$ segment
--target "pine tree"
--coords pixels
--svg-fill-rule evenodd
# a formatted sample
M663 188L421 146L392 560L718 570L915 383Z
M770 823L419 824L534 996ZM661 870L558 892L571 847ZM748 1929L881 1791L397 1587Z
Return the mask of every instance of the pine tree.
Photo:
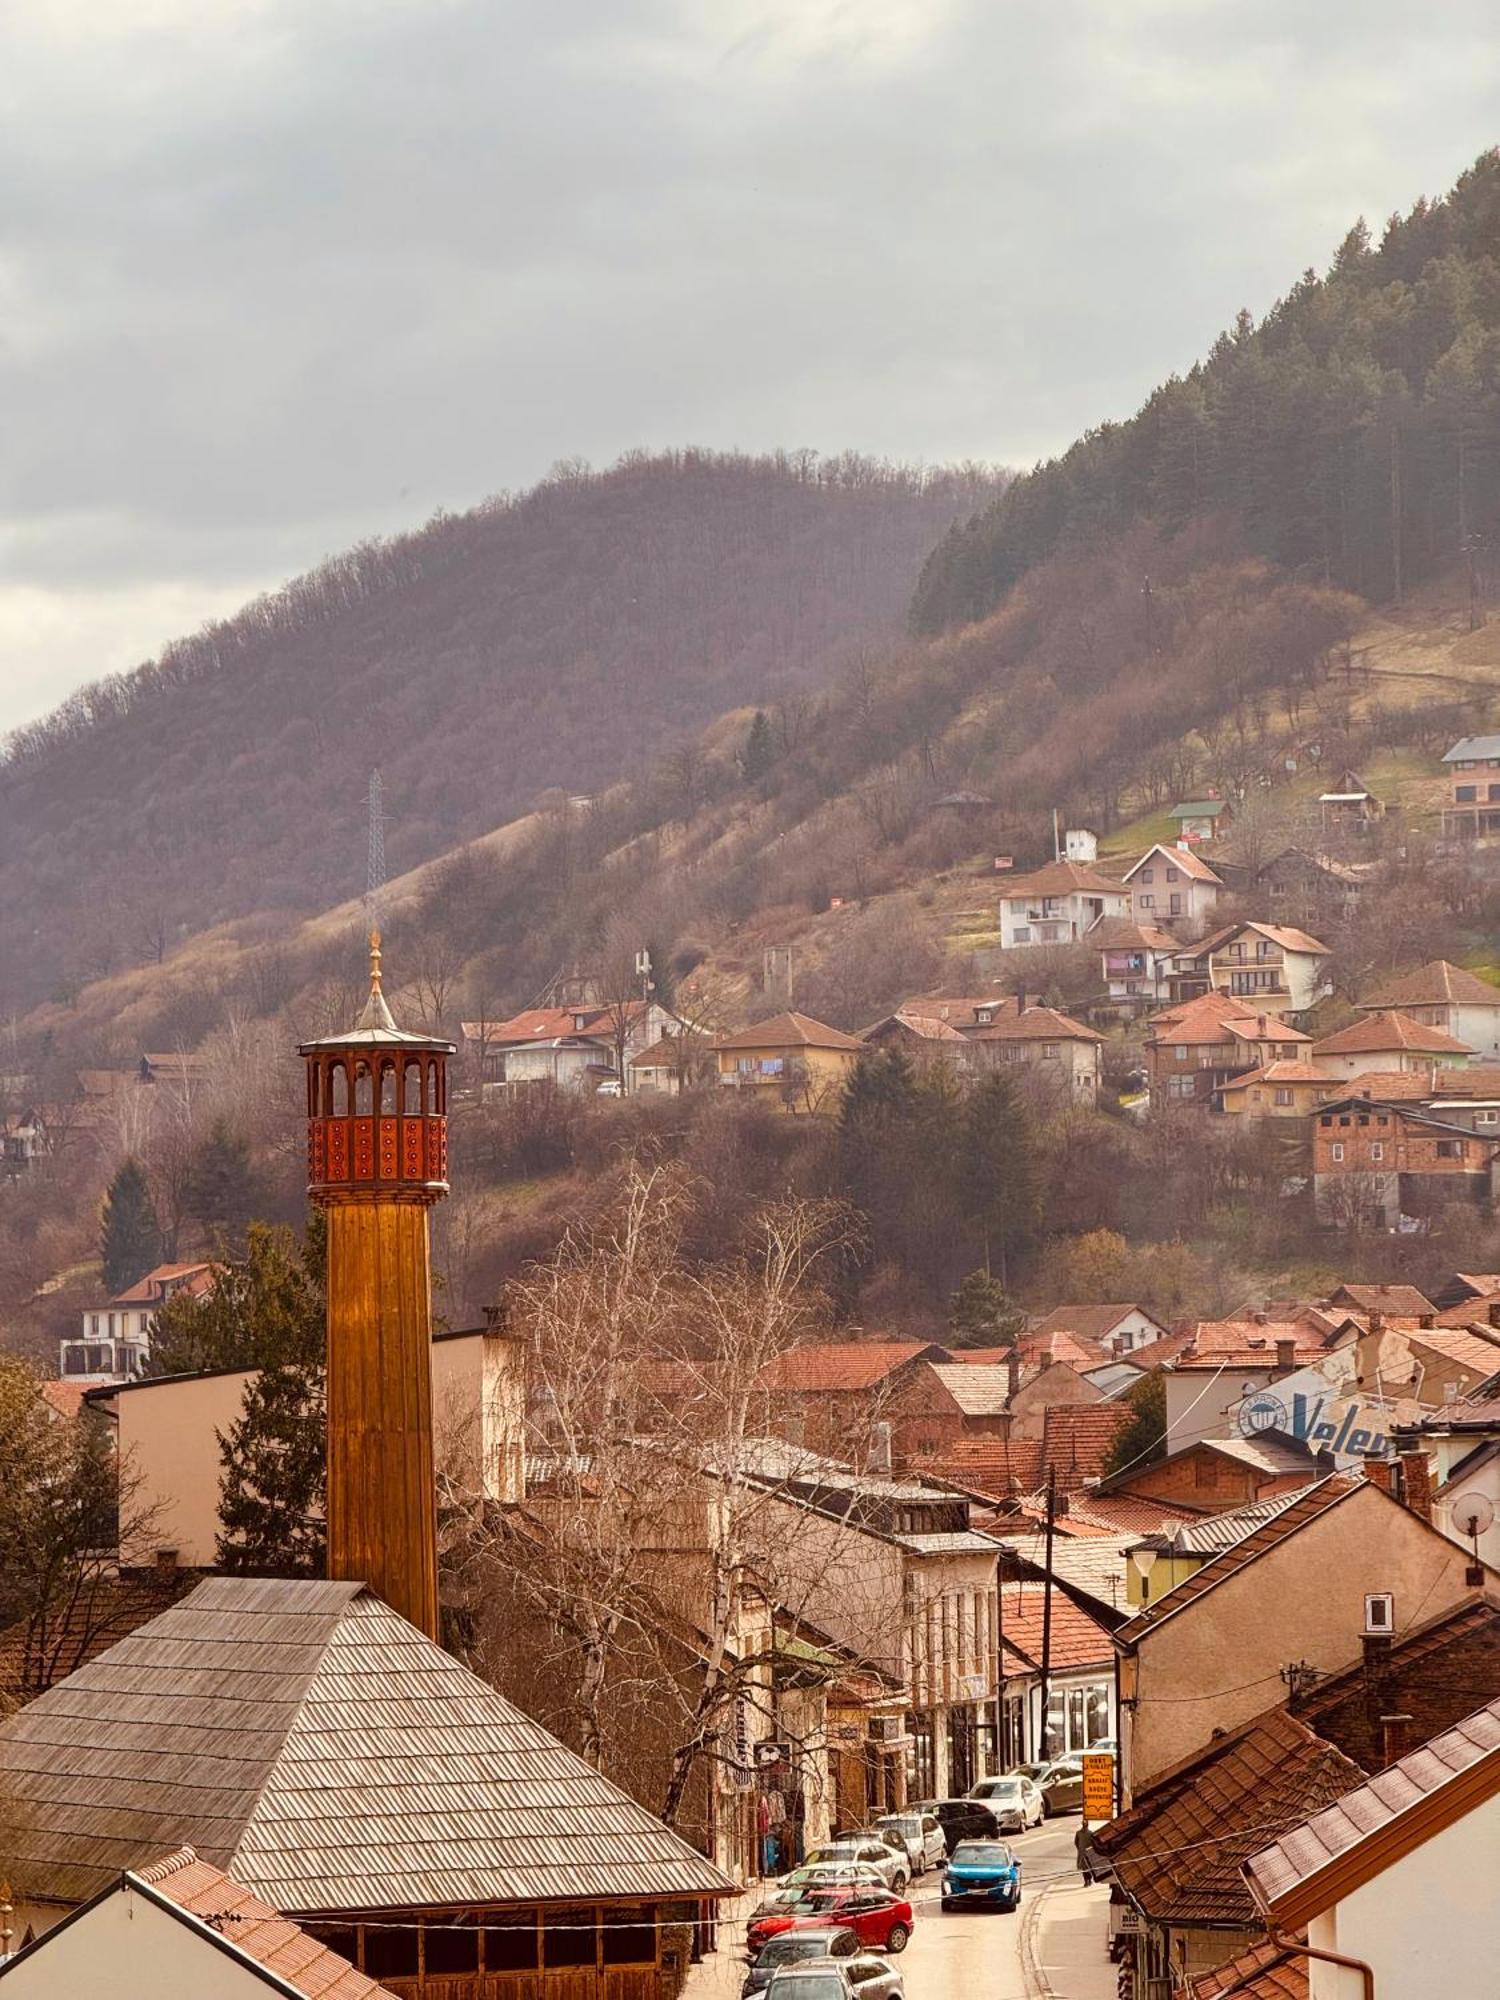
M1011 1300L1001 1284L985 1271L980 1269L970 1273L950 1298L949 1321L951 1344L957 1348L1014 1346L1025 1328L1026 1316Z
M263 1368L245 1395L241 1417L227 1433L218 1433L222 1471L216 1556L220 1566L231 1573L289 1576L322 1575L325 1558L325 1405L323 1369L302 1361Z
M962 1192L965 1209L980 1231L987 1269L997 1266L1002 1284L1007 1282L1034 1238L1039 1218L1040 1180L1032 1122L1009 1074L995 1069L978 1084L967 1101L962 1139Z
M768 772L775 760L775 745L768 720L763 711L756 710L741 758L742 773L747 782L756 782Z
M157 1262L160 1252L161 1234L145 1173L135 1158L126 1158L110 1181L101 1214L101 1250L104 1282L111 1296L129 1288Z
M186 1206L202 1227L218 1240L232 1245L242 1240L252 1205L250 1153L247 1143L222 1118L216 1121L190 1164Z
M321 1361L324 1337L324 1223L320 1212L314 1212L301 1246L287 1228L251 1224L245 1257L221 1265L213 1289L199 1298L180 1291L158 1313L153 1330L151 1368L158 1375L210 1369L247 1369L290 1363L309 1365Z
M1164 1377L1157 1371L1133 1385L1122 1399L1132 1410L1131 1420L1120 1433L1111 1452L1106 1469L1107 1473L1122 1471L1128 1466L1154 1461L1164 1454L1166 1439L1166 1402Z

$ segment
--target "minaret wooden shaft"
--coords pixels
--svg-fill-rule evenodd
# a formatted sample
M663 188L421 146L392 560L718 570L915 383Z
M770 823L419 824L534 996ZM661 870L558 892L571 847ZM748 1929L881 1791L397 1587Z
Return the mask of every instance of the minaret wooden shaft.
M436 1641L439 1637L436 1518L430 1349L430 1280L427 1206L418 1200L327 1200L327 1516L329 1577L368 1582L387 1604Z

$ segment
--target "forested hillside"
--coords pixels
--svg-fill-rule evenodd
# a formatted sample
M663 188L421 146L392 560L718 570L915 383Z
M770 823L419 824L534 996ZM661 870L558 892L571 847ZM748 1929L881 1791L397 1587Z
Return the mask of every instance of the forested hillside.
M819 460L808 454L758 459L690 452L629 460L605 474L566 469L529 493L435 520L417 534L352 550L130 674L84 689L53 716L14 735L0 770L0 934L27 942L0 960L0 1002L8 1009L74 990L81 980L162 956L180 936L255 910L317 908L363 887L364 797L370 769L383 771L391 870L405 869L521 811L549 786L582 793L643 770L731 705L778 698L816 684L863 642L898 628L920 560L948 525L995 485L979 475L919 474L855 459Z
M1018 479L974 519L950 532L926 564L913 605L914 629L931 633L987 614L1025 572L1055 553L1081 549L1146 518L1170 533L1215 512L1236 523L1249 548L1285 568L1381 600L1400 600L1412 583L1494 539L1500 520L1500 154L1489 153L1461 178L1451 195L1392 218L1377 246L1362 223L1349 232L1324 280L1309 271L1258 325L1244 312L1203 363L1162 385L1129 422L1100 424L1062 456Z

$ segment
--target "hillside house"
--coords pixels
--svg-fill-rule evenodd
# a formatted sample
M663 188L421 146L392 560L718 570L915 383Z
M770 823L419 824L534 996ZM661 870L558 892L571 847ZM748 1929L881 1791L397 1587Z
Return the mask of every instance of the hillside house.
M1222 1089L1229 1080L1288 1057L1298 1060L1310 1037L1276 1016L1228 994L1206 993L1152 1016L1147 1027L1146 1054L1152 1104L1191 1103L1222 1110Z
M28 1108L0 1122L0 1172L12 1179L23 1177L50 1149L47 1124L41 1110Z
M1107 1356L1125 1355L1155 1342L1167 1334L1168 1328L1139 1303L1065 1304L1054 1307L1032 1325L1027 1336L1029 1340L1063 1331L1076 1335L1081 1342L1095 1343Z
M1122 920L1103 923L1090 940L1100 952L1102 978L1110 1001L1123 1014L1136 1015L1173 998L1171 978L1181 942L1159 925Z
M1307 1058L1314 1068L1330 1079L1351 1079L1365 1071L1408 1072L1426 1076L1436 1066L1467 1066L1473 1053L1471 1047L1437 1028L1426 1026L1401 1013L1388 1010L1373 1012L1313 1044Z
M1188 846L1169 846L1157 843L1131 865L1122 878L1131 895L1131 919L1138 924L1158 925L1185 937L1197 937L1206 929L1224 885L1221 877Z
M711 1046L721 1085L751 1092L756 1100L796 1115L834 1109L843 1086L866 1046L855 1037L791 1010L714 1041Z
M683 1030L669 1032L630 1059L628 1065L631 1081L631 1094L654 1094L675 1096L703 1081L711 1066L709 1043L702 1035Z
M1203 978L1208 989L1252 1003L1260 1010L1297 1023L1328 989L1326 969L1331 955L1327 946L1301 929L1259 922L1247 922L1226 927L1180 955L1179 972Z
M953 1353L938 1344L913 1340L849 1340L801 1343L772 1358L761 1371L755 1386L765 1396L768 1424L780 1434L812 1449L862 1465L870 1454L880 1425L895 1460L932 1453L965 1431L964 1411L938 1370L954 1362Z
M1358 774L1346 767L1318 798L1323 832L1330 835L1362 835L1384 815L1385 805L1368 787Z
M1209 842L1221 836L1234 822L1234 812L1229 803L1219 797L1181 802L1170 808L1168 816L1175 824L1180 837L1191 842Z
M1231 1079L1221 1086L1220 1107L1226 1114L1240 1116L1251 1121L1266 1118L1305 1120L1337 1085L1307 1060L1281 1059Z
M1395 1011L1416 1022L1439 1031L1466 1046L1482 1061L1500 1061L1500 988L1473 973L1442 959L1381 983L1359 1006L1366 1012Z
M981 1008L976 1024L963 1033L973 1052L971 1062L977 1069L1003 1064L1021 1064L1074 1099L1091 1102L1097 1097L1103 1037L1096 1031L1051 1007L1026 1004L1023 997L1013 1007Z
M485 1085L511 1090L540 1083L586 1093L608 1083L617 1091L621 1086L617 1058L623 1048L628 1073L631 1060L680 1027L672 1015L655 1001L628 1000L612 1007L583 1002L571 1007L535 1007L499 1023L463 1022L462 1032L466 1048L479 1055Z
M1500 1138L1483 1138L1463 1127L1403 1104L1385 1103L1361 1096L1347 1096L1327 1101L1314 1119L1312 1160L1315 1209L1320 1220L1335 1227L1380 1225L1395 1230L1402 1217L1421 1218L1452 1201L1490 1202L1495 1194L1495 1161L1500 1152Z
M1483 839L1500 829L1500 735L1492 734L1461 739L1442 757L1450 782L1450 798L1442 809L1441 823L1444 836L1461 839Z
M1100 872L1097 867L1060 859L1005 885L999 904L1000 949L1005 950L1075 943L1085 939L1104 920L1130 917L1131 895L1123 883Z
M65 1378L100 1383L127 1381L145 1373L156 1316L167 1301L182 1292L200 1298L213 1288L217 1268L209 1261L187 1263L166 1263L155 1267L134 1284L101 1305L86 1307L79 1336L60 1341L59 1374Z
M1253 876L1254 887L1266 897L1274 921L1303 925L1337 924L1348 920L1355 912L1367 879L1367 869L1290 846L1258 867Z
M970 1069L973 1060L967 1038L957 1025L935 1013L923 1012L918 1002L908 1003L860 1032L859 1038L866 1046L878 1049L898 1047L917 1064L943 1063L960 1071Z

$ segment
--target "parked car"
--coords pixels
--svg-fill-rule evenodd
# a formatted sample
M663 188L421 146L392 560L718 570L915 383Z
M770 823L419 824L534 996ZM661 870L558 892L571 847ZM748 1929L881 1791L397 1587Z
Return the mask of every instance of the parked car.
M942 1829L947 1853L951 1855L956 1844L964 1838L993 1838L999 1836L1000 1828L995 1815L983 1802L970 1798L920 1801L913 1809L936 1816Z
M904 1843L912 1871L916 1875L941 1864L946 1857L947 1848L940 1822L930 1811L913 1811L890 1815L876 1823L877 1829L890 1838L898 1838Z
M752 1915L747 1926L746 1947L752 1959L771 1938L789 1931L838 1925L852 1929L863 1946L893 1953L903 1951L909 1939L914 1918L911 1904L875 1883L836 1883L825 1886L781 1890Z
M1013 1765L1007 1775L1028 1777L1035 1784L1051 1766L1051 1759L1042 1761L1026 1762Z
M904 2000L905 1988L901 1973L874 1954L857 1952L853 1955L841 1955L801 1961L790 1967L774 1972L765 1991L779 2000L840 2000L894 2000ZM837 1995L834 1988L820 1982L831 1970L842 1983Z
M831 1841L810 1851L807 1857L807 1866L851 1864L873 1869L888 1888L897 1893L906 1887L910 1877L910 1864L903 1846L898 1847L880 1835L855 1834L836 1837Z
M942 1908L947 1910L963 1903L981 1903L1009 1912L1017 1910L1021 1897L1021 1863L1007 1843L996 1841L966 1840L960 1842L949 1859L942 1886Z
M1081 1810L1083 1794L1082 1764L1067 1760L1052 1764L1037 1782L1048 1815Z
M1024 1832L1028 1827L1040 1824L1046 1814L1042 1794L1031 1778L1021 1774L986 1777L973 1787L969 1796L988 1805L995 1815L1001 1832Z
M861 1951L860 1939L851 1928L831 1924L784 1932L771 1938L760 1950L746 1974L742 1987L741 2000L750 2000L768 1984L773 1973L806 1960L850 1959Z
M793 1890L806 1890L814 1887L856 1884L886 1888L890 1887L883 1874L871 1864L850 1859L839 1859L804 1863L778 1880L778 1888Z

